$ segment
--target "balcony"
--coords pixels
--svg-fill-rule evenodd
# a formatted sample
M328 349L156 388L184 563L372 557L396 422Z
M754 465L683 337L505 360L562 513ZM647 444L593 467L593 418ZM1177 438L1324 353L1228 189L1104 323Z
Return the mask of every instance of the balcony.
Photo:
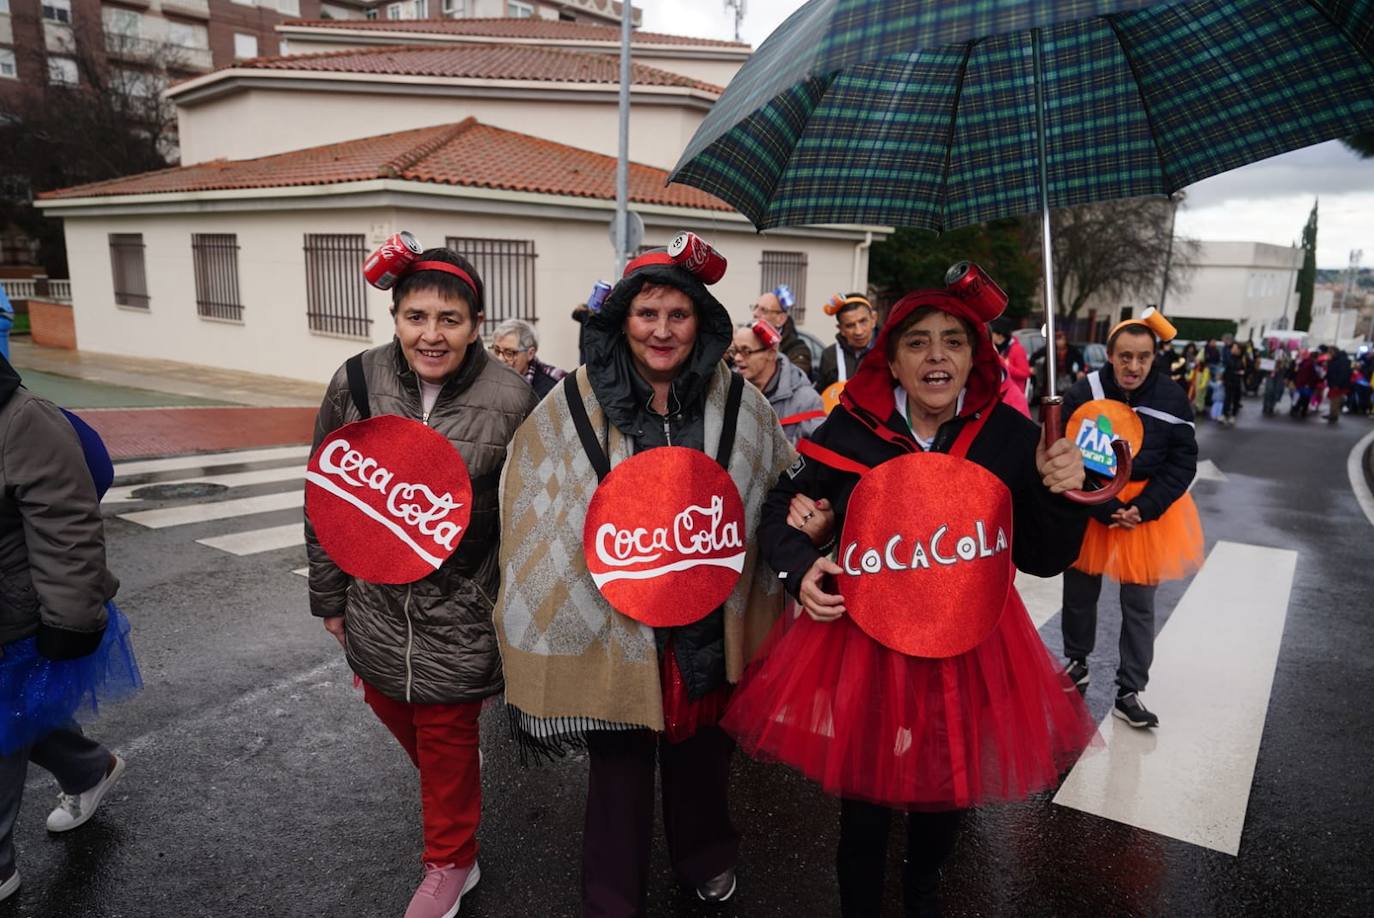
M162 0L161 5L162 12L204 20L209 20L210 14L208 0Z
M165 41L107 32L105 36L106 51L111 58L123 61L160 66L173 73L203 73L213 69L212 52L207 48L184 47Z

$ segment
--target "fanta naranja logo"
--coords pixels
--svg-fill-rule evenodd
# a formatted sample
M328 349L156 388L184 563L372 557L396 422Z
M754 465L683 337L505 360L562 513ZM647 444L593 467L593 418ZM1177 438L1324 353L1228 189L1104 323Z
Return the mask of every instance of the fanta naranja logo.
M375 459L353 448L347 439L338 438L327 444L320 452L319 465L321 473L341 480L355 488L371 490L386 495L385 509L392 517L413 527L450 553L463 527L459 523L445 519L451 512L463 506L448 493L436 494L423 483L402 481L393 483L395 475Z
M929 569L934 565L947 566L992 557L1008 550L1009 542L1003 527L997 527L994 537L990 534L983 520L974 522L974 533L957 537L951 533L948 525L940 525L927 540L912 538L909 544L905 544L907 536L894 534L880 550L873 546L861 551L858 541L851 541L842 548L841 563L846 574L853 576L891 571L901 571Z

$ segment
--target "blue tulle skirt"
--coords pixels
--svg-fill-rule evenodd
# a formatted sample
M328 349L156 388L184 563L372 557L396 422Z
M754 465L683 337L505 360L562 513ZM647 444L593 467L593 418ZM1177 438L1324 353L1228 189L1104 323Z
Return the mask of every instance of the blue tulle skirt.
M37 651L35 637L5 644L0 659L0 755L9 755L32 744L56 728L69 724L81 714L96 715L99 705L128 697L142 687L142 681L131 643L129 621L113 603L106 603L108 622L100 647L93 653L79 659L54 661L42 657Z

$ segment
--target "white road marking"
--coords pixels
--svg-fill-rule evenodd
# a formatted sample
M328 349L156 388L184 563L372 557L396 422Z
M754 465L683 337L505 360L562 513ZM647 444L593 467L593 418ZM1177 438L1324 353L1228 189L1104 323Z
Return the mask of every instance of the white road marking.
M303 521L291 524L195 540L200 544L227 552L238 556L242 556L291 547L304 544L304 528Z
M1109 714L1100 727L1107 749L1088 753L1075 765L1053 802L1234 856L1239 848L1297 561L1297 552L1222 541L1217 543L1158 637L1149 690L1143 700L1162 720L1157 730L1136 730Z
M1042 578L1017 570L1015 582L1015 586L1037 630L1061 610L1062 603L1062 575L1046 578Z
M1192 484L1196 484L1199 481L1212 481L1223 482L1227 480L1227 476L1219 469L1213 460L1208 459L1197 462L1195 477Z
M309 573L308 567L306 568L301 568L292 570L291 573L303 577L308 577Z
M292 490L285 492L275 493L233 500L192 504L168 508L119 514L119 518L153 529L226 519L260 513L304 507L304 490Z
M145 487L190 484L216 484L228 487L299 480L304 480L305 465L280 467L214 476L205 476L139 485L114 487L107 492L102 503L107 504L142 500L132 496L133 492Z
M148 473L189 469L200 469L223 465L254 462L305 459L311 454L309 448L304 446L289 446L250 450L229 451L118 463L114 464L114 472L117 478Z
M1347 472L1351 487L1359 504L1370 524L1374 526L1374 496L1366 481L1362 464L1365 452L1374 441L1374 431L1371 431L1354 446L1347 458Z

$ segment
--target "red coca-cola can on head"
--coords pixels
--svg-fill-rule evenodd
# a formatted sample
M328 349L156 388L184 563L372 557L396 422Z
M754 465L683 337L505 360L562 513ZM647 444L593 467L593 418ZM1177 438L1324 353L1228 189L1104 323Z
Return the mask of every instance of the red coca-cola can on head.
M392 235L364 261L363 272L368 283L378 289L387 290L394 286L405 273L409 266L415 262L423 250L415 236L407 231L402 231Z
M700 237L690 231L682 231L677 234L668 245L667 252L674 262L695 276L705 284L710 285L719 281L726 272L727 260Z
M1001 315L1008 303L1008 297L996 282L976 264L969 261L962 261L950 267L945 278L947 290L970 306L983 322L989 322Z

